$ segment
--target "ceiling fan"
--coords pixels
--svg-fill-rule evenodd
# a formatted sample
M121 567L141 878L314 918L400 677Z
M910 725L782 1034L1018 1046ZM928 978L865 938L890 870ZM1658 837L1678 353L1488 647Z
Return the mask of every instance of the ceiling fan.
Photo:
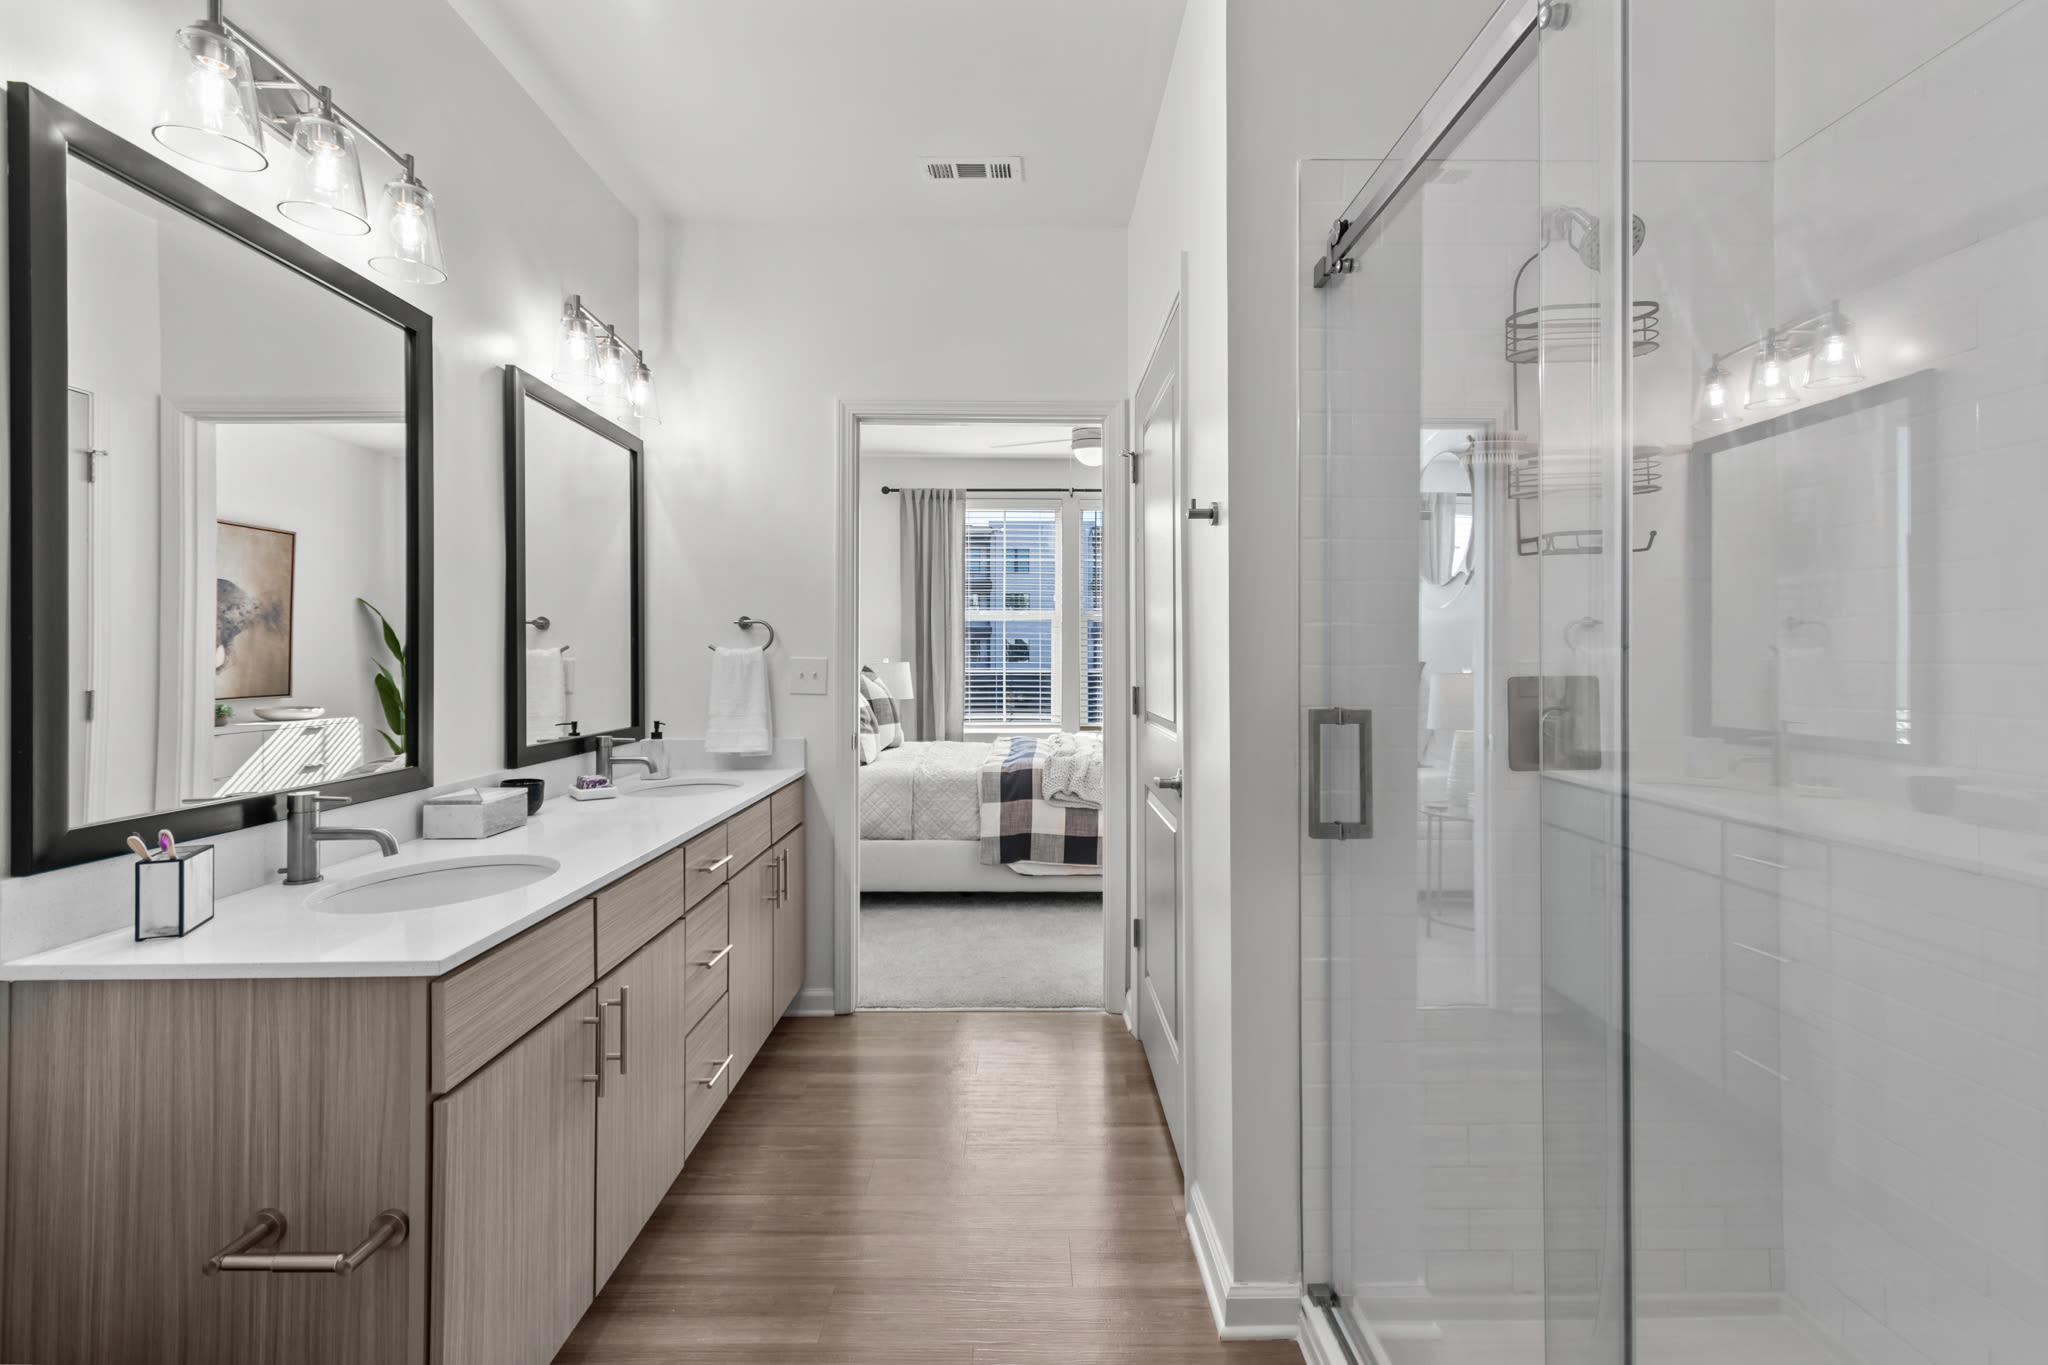
M1100 467L1103 461L1102 430L1095 426L1076 426L1067 437L1007 443L995 443L989 448L999 450L1067 446L1076 460L1088 467Z

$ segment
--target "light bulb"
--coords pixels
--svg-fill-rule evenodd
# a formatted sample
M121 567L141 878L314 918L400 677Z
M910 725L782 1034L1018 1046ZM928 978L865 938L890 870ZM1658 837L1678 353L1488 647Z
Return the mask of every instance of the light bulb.
M378 224L384 239L384 248L372 254L369 264L379 272L406 283L431 284L445 281L447 273L441 252L433 196L413 175L412 158L407 156L404 174L385 185L380 201Z
M1808 388L1838 387L1860 382L1864 375L1850 325L1837 306L1832 306L1820 325L1817 342L1809 360L1806 384Z
M1781 407L1797 401L1790 382L1789 369L1782 354L1777 334L1774 330L1766 334L1762 347L1752 367L1746 407L1752 409Z
M583 314L580 297L572 295L565 304L561 331L552 378L567 391L579 395L587 389L593 378L593 339L589 324Z
M1729 375L1717 356L1703 379L1697 420L1703 424L1718 425L1727 423L1734 415L1730 404Z
M297 158L293 166L290 189L277 206L281 215L306 227L338 235L364 235L371 230L353 132L335 117L329 93L324 87L317 92L317 110L300 116L294 124L292 142Z
M658 400L649 367L642 361L634 366L628 389L628 396L633 411L643 424L661 425Z
M264 149L251 61L243 45L212 21L202 21L178 30L165 83L163 106L151 133L161 144L190 159L230 170L249 172L264 170L270 160Z

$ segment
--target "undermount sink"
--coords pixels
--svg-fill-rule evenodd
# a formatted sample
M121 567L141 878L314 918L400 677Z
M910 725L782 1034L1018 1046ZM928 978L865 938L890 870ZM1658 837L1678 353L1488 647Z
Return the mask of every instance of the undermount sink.
M548 877L561 868L557 859L536 855L505 854L452 858L368 872L321 887L308 898L307 908L327 914L383 914L443 907L512 892Z
M627 788L623 794L631 797L674 798L708 795L742 785L739 779L691 777L650 782Z

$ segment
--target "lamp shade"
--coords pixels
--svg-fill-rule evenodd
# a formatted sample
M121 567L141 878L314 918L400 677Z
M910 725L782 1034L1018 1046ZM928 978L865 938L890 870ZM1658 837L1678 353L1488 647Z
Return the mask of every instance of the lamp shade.
M431 284L445 281L447 274L441 254L433 195L408 172L384 186L378 216L382 242L370 259L371 267L388 276L410 284Z
M913 698L915 694L911 667L907 661L885 659L873 668L875 675L888 689L893 696L900 700Z
M283 216L309 229L340 235L364 235L371 231L361 170L353 132L325 111L332 108L322 90L321 112L309 113L295 121L292 140L294 159L287 196L276 206Z
M170 149L200 162L240 172L260 171L269 164L262 137L252 66L246 49L222 28L208 21L179 29L165 85L162 109L151 131L157 140Z
M1473 674L1468 672L1448 672L1432 675L1429 680L1426 728L1437 732L1467 730L1473 728L1474 686Z

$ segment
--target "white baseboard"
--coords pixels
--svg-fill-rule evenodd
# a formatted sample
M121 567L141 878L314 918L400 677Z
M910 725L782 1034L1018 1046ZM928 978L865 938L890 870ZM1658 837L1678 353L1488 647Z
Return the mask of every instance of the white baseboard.
M1229 1257L1217 1233L1199 1186L1189 1187L1187 1223L1189 1235L1220 1339L1294 1339L1298 1332L1298 1304L1303 1292L1299 1282L1235 1282Z
M786 1012L786 1017L807 1017L830 1016L836 1014L834 990L829 986L820 987L812 986L801 989Z

